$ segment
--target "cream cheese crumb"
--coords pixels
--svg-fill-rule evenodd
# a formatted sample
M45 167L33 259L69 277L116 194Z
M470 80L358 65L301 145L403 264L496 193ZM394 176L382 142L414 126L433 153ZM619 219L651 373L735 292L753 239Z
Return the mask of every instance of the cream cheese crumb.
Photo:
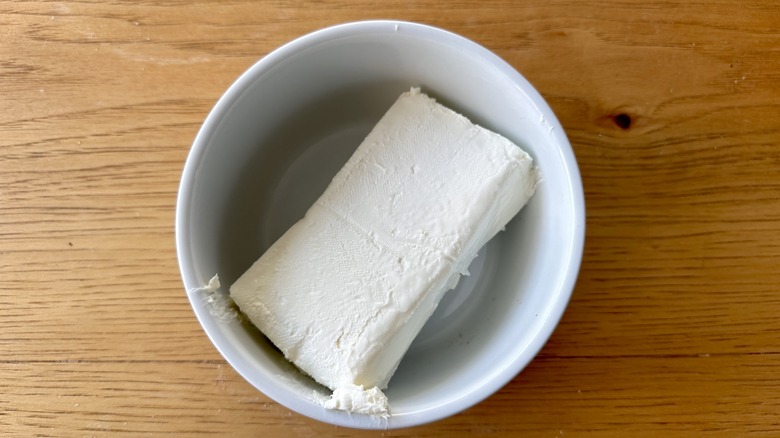
M325 402L324 407L330 409L343 410L354 413L367 414L387 418L389 415L389 407L388 400L384 393L377 387L366 389L362 385L346 384L335 389L330 399Z
M187 294L202 296L209 309L210 314L216 318L221 322L228 323L241 320L241 315L232 299L229 295L219 292L221 285L218 274L215 274L209 281L207 285L201 287L189 289Z
M217 292L221 285L218 274L215 274L209 281L207 285L202 287L188 289L190 290L186 291L190 294L201 292L205 292L212 293Z

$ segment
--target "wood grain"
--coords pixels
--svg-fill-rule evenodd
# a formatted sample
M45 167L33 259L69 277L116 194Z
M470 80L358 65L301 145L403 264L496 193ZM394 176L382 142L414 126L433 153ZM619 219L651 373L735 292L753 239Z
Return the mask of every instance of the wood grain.
M5 436L125 436L181 434L187 436L467 436L780 436L780 103L780 2L768 1L653 2L614 0L601 2L573 1L256 2L248 1L28 2L0 1L0 433ZM536 86L559 116L577 156L586 192L588 226L583 266L569 309L547 346L525 371L493 397L463 413L434 424L406 430L369 433L320 424L290 412L251 387L228 366L206 338L191 311L178 274L172 225L178 180L191 143L207 112L230 83L261 56L297 36L338 22L389 17L423 22L452 30L485 45L514 66Z

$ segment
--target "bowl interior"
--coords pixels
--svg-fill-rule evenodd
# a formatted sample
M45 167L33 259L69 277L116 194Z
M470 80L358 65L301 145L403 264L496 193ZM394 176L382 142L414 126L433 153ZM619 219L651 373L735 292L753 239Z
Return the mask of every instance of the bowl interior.
M507 227L484 248L456 289L448 293L411 347L386 391L393 415L386 421L322 409L315 401L327 392L294 369L252 325L216 314L212 304L197 294L190 294L194 310L212 341L238 372L266 394L298 412L323 421L353 427L403 427L435 420L469 407L501 387L528 363L547 339L562 313L572 288L581 253L584 214L579 176L565 135L549 108L523 78L491 53L458 36L426 26L394 22L370 22L339 26L306 36L270 54L241 77L214 108L196 140L185 169L177 211L177 245L186 288L200 287L218 272L223 292L279 237L306 212L369 131L402 92L414 86L481 125L505 136L531 153L544 179L531 201Z

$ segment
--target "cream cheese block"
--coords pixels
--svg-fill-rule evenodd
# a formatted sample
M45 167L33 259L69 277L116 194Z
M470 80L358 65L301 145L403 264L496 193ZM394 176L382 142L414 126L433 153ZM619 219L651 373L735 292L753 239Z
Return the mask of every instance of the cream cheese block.
M261 256L229 289L233 299L252 322L281 350L285 357L318 382L337 392L326 407L385 415L387 406L363 406L361 400L382 401L373 390L386 388L401 359L447 290L452 289L482 246L498 233L533 195L538 179L530 156L504 137L478 126L415 89L402 94L365 139L309 211Z

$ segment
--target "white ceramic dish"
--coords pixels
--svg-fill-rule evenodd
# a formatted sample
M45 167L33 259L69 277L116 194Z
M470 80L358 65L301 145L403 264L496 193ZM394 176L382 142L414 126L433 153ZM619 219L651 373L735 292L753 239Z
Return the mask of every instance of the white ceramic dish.
M193 309L208 336L230 364L260 391L296 412L324 422L356 428L396 428L417 425L447 417L476 404L505 385L532 360L554 330L568 302L578 272L584 240L584 198L578 168L566 136L549 107L528 82L509 65L484 48L453 33L419 24L389 20L344 24L306 35L270 53L238 78L218 102L199 131L184 168L176 211L176 242L183 281L188 291L203 286L217 272L222 280L221 294L291 225L302 216L375 123L401 93L414 85L474 121L513 140L533 156L544 179L531 201L508 226L484 248L456 289L448 293L401 363L386 392L392 415L386 420L324 409L313 399L324 396L325 390L295 370L255 328L223 314L200 293L189 293Z

